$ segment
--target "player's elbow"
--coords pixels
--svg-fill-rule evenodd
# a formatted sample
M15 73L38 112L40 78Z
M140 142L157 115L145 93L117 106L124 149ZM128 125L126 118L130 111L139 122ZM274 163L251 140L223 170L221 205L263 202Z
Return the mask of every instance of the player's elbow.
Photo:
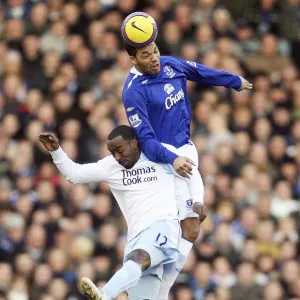
M142 148L143 153L146 155L149 160L153 162L158 163L160 162L157 157L156 151L155 150L150 148L146 146L144 149Z
M78 176L67 176L65 177L67 181L73 184L77 184L81 182L78 182L77 177Z

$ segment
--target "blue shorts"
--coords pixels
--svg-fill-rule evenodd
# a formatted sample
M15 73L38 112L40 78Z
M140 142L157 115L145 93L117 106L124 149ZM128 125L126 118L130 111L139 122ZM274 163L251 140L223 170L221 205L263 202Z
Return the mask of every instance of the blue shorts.
M173 262L177 260L179 256L178 247L179 238L181 237L181 231L180 224L178 220L162 220L154 223L149 227L137 235L136 237L129 241L125 247L124 254L124 262L126 262L129 254L133 251L137 249L141 249L145 251L149 254L151 260L151 264L149 268L143 272L142 276L145 276L149 274L156 275L160 279L162 278L163 268L163 264L169 263Z

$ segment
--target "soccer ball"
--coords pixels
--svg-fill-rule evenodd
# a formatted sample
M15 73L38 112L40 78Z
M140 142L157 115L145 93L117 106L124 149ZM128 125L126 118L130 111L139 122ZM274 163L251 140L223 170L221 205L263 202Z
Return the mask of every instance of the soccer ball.
M136 12L127 16L122 25L122 36L125 41L132 46L138 48L147 46L155 40L157 36L158 31L157 26L155 20L151 16L146 13L142 12Z

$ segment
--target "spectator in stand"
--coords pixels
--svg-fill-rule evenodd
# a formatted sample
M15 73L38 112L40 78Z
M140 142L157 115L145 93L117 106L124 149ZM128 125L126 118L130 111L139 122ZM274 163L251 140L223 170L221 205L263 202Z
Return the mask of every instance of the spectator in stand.
M211 67L230 71L253 79L254 91L240 93L218 87L209 88L188 83L188 92L193 112L192 139L199 153L199 168L205 184L205 203L209 209L209 215L202 225L202 232L183 270L170 293L171 300L238 299L241 295L246 299L286 299L299 297L299 251L300 205L300 127L299 34L299 1L287 0L283 6L280 0L247 1L207 0L176 2L168 0L136 1L107 0L67 1L58 0L40 1L9 0L0 2L0 293L0 299L78 300L82 298L76 284L83 275L102 285L121 266L123 249L126 241L124 220L106 184L71 186L49 162L51 158L37 140L39 133L48 130L54 131L61 139L64 148L72 158L81 163L97 160L108 154L105 144L107 134L116 124L128 124L121 99L124 77L132 66L120 42L120 25L125 16L136 10L146 11L156 19L159 29L157 43L163 54L169 54L196 61Z

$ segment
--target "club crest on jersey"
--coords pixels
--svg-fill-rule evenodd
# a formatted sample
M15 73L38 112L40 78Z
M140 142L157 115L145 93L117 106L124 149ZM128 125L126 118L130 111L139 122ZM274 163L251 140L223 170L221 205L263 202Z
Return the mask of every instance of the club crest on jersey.
M129 119L130 125L135 128L139 126L142 122L142 120L140 119L138 114L135 114L129 117Z
M176 73L174 71L169 65L165 65L163 69L167 76L170 76L168 77L172 78L174 77Z
M175 89L174 86L173 86L170 84L165 84L164 87L165 92L170 95Z
M193 201L194 200L190 199L186 201L186 206L187 208L191 208L193 203Z

